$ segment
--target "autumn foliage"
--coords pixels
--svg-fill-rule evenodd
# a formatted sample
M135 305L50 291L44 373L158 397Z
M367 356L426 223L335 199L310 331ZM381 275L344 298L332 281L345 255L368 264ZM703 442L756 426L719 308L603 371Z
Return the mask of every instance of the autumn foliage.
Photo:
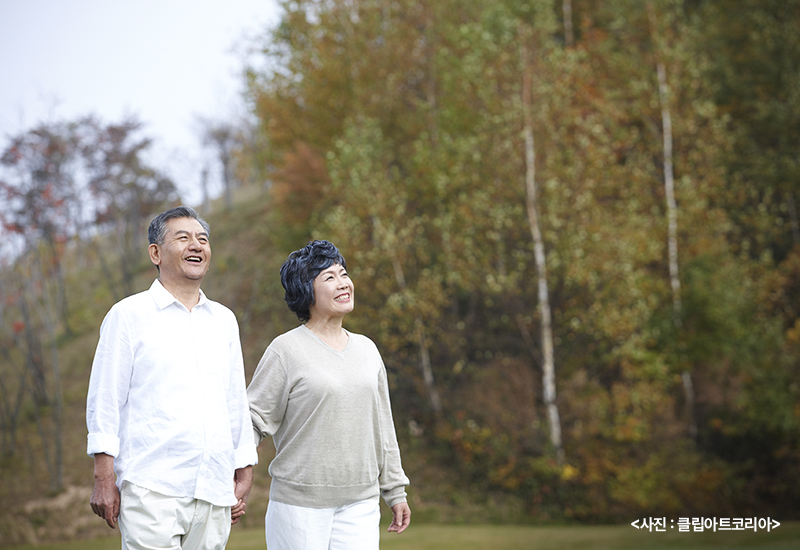
M413 508L442 520L629 522L640 516L799 517L800 491L794 481L800 462L800 226L798 220L800 117L798 28L800 5L796 1L572 0L572 36L566 35L561 1L358 0L286 0L281 23L262 37L263 68L249 73L247 99L257 129L232 163L255 184L242 189L235 208L211 214L215 258L206 291L238 313L249 373L270 339L297 322L283 303L277 270L284 257L313 238L330 239L341 248L356 286L357 306L345 326L375 340L386 362ZM102 310L149 278L146 262L118 267L108 250L133 256L145 214L177 199L170 181L139 160L147 145L132 122L115 130L96 123L78 126L101 147L78 173L63 162L85 151L68 140L46 146L34 132L4 149L4 232L26 234L28 262L3 271L3 341L15 366L30 364L25 384L50 380L51 342L64 344L96 330ZM555 449L544 395L541 286L525 186L534 180L552 324L553 359L563 453ZM11 177L34 144L38 151L76 151L15 172L43 175L32 208L22 206L33 178ZM11 417L24 404L4 389L2 405L6 465L20 460ZM91 216L79 217L68 206L77 173L92 175ZM94 277L57 278L57 258L73 258L73 274L87 264ZM670 119L674 204L668 200L665 125ZM52 332L32 312L53 311ZM669 251L670 215L674 213L676 257ZM81 390L66 393L80 409ZM77 296L58 311L60 296ZM41 399L54 395L46 383Z
M275 218L278 246L288 251L312 237L329 238L342 247L359 288L359 311L351 323L380 342L394 380L398 418L423 445L420 459L441 461L455 470L453 484L420 494L447 502L505 494L535 518L620 519L627 514L748 513L767 505L793 516L800 501L791 484L766 483L771 467L777 481L798 465L797 330L795 266L800 249L796 210L797 162L785 143L797 143L796 125L779 123L755 88L757 74L765 92L787 98L791 69L764 61L765 52L779 47L795 67L800 52L790 30L800 17L796 3L748 3L739 11L711 2L572 2L573 37L565 38L560 2L286 1L283 22L264 42L264 53L280 70L250 75L251 100L278 174L271 199L282 208ZM551 445L541 385L542 361L533 246L525 217L524 101L531 102L536 177L552 307L559 410L563 426L565 458L561 462ZM678 256L670 267L664 175L664 113L671 115L670 170L674 168ZM794 21L775 26L749 51L736 42L748 20ZM756 176L762 153L782 161ZM671 292L670 271L678 275L680 295ZM532 74L530 91L522 94L524 72Z

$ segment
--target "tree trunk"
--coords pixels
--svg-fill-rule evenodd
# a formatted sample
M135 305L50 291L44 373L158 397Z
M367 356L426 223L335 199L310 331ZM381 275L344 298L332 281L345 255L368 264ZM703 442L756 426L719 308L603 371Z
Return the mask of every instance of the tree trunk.
M16 433L21 406L25 391L26 385L25 371L22 369L15 400L5 382L5 375L0 377L0 397L2 397L2 403L0 403L0 431L2 431L2 444L1 451L2 456L13 456L16 450ZM18 368L6 347L2 347L2 356L6 366L13 365Z
M53 266L53 270L46 273L45 277L55 281L56 301L58 304L59 315L66 334L71 336L72 332L69 322L69 312L66 288L65 276L62 263L62 251L54 235L48 234L45 238L46 247L49 251L51 257L48 262Z
M694 438L698 435L694 408L695 398L691 374L686 366L687 362L682 341L682 312L681 287L679 273L678 242L678 211L675 195L673 159L673 140L671 111L669 105L669 91L665 66L658 53L659 45L655 13L652 3L648 1L647 6L653 40L657 54L657 78L662 121L662 139L664 182L668 222L668 256L670 280L673 302L673 322L679 342L679 354L681 366L681 373L689 435Z
M52 403L52 411L53 429L52 440L54 447L54 453L51 474L51 491L60 493L63 489L63 472L64 468L63 451L63 406L62 391L55 319L55 313L49 294L45 289L42 293L43 303L35 301L41 319L48 336L51 357ZM44 278L46 273L40 263L40 276ZM46 282L42 281L42 288L46 287ZM30 271L35 274L35 267ZM29 284L35 282L28 280Z
M112 295L114 302L115 303L120 300L120 296L118 292L117 285L114 274L113 275L106 259L106 253L103 246L97 242L99 239L95 241L96 245L89 249L93 251L99 263L105 280ZM127 263L123 261L122 264Z
M563 462L564 452L562 444L560 416L556 401L555 371L551 313L547 277L546 258L538 210L535 166L535 154L533 124L531 108L532 90L532 70L528 60L528 54L526 42L527 32L521 34L521 56L523 80L522 93L526 175L525 181L527 214L534 245L534 251L538 283L538 295L541 330L541 343L543 359L542 365L543 377L543 393L550 429L550 440L559 462Z
M208 179L209 169L207 165L205 165L201 172L202 205L203 209L203 216L207 216L210 212L210 199L208 185Z
M42 356L41 343L33 326L33 320L27 303L26 288L21 294L19 304L24 327L24 337L26 345L25 360L26 369L31 377L34 402L36 407L41 407L49 404L49 400L46 387L46 380Z
M566 47L572 47L574 44L574 36L572 18L572 4L571 0L562 0L564 33L565 43Z
M431 363L427 336L424 324L420 316L415 316L415 329L417 333L417 343L419 350L420 368L422 372L424 384L433 410L436 416L437 420L441 417L443 410L440 396L434 380ZM399 287L404 291L408 290L401 263L394 255L391 259L395 274L395 276ZM375 218L376 225L380 227L380 220Z
M222 164L221 171L224 189L224 198L226 211L230 211L232 208L232 190L233 182L230 176L230 156L228 150L222 150L220 158Z
M428 127L431 144L434 148L438 143L438 125L436 122L437 100L435 55L436 50L435 37L433 26L434 17L430 11L434 8L429 4L426 16L425 28L426 42L426 49L425 51L427 68L426 91L426 100L429 110L427 114L428 120Z
M789 212L791 229L794 244L800 244L800 222L798 222L798 215L794 193L790 190L787 194L787 204Z

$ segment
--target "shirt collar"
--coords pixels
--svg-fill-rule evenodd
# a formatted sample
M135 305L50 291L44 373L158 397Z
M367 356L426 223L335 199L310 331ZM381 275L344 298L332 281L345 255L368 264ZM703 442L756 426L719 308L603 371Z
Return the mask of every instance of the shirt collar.
M164 309L174 303L181 304L181 307L185 307L165 288L164 288L159 279L155 279L150 288L150 291L156 304L159 309ZM200 291L200 297L198 303L195 307L202 306L209 302L201 288Z

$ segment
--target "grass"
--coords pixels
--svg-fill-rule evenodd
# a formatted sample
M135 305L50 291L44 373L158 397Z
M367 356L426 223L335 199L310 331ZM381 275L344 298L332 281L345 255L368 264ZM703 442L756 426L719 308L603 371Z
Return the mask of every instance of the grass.
M770 532L723 532L683 533L672 530L660 533L637 530L629 525L617 526L560 526L550 527L503 525L444 525L426 524L414 525L401 535L382 533L381 550L590 550L615 550L638 549L661 550L673 549L690 550L697 549L774 550L800 548L800 523L786 522ZM90 541L78 541L51 545L7 547L11 550L117 550L120 546L118 536ZM227 550L265 550L263 530L259 528L233 529Z

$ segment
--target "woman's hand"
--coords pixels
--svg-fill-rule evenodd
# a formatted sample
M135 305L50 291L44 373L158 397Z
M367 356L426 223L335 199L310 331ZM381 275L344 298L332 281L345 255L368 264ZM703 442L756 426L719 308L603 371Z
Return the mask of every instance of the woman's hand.
M388 529L389 532L394 532L401 533L409 527L411 515L411 510L406 502L396 504L392 507L393 519Z

